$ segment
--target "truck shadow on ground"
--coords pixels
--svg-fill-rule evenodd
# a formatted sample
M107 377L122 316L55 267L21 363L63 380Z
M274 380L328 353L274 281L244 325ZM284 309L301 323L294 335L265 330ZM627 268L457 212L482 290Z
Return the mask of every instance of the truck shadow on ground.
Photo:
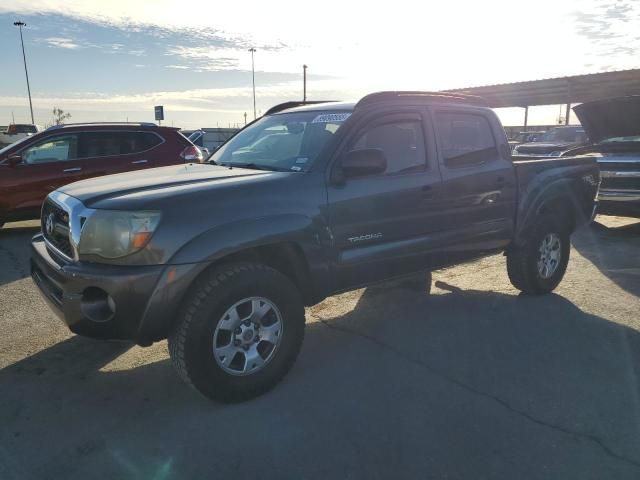
M30 276L28 261L23 260L29 258L30 240L39 230L39 225L32 227L24 227L4 228L0 229L0 286Z
M640 250L640 222L618 227L609 227L594 221L590 226L581 230L578 235L574 235L572 243L574 248L583 256L588 259L606 276L626 291L635 295L640 296Z
M461 289L438 281L431 297L409 289L367 288L349 313L332 316L336 304L351 297L334 297L313 309L301 356L290 374L271 393L240 405L212 404L181 383L167 360L112 369L105 368L131 347L73 337L0 371L0 478L86 478L98 471L107 478L198 478L214 472L218 478L499 478L637 478L640 473L637 372L640 367L640 336L634 330L586 313L560 296L530 297ZM252 462L244 462L238 452L251 452Z

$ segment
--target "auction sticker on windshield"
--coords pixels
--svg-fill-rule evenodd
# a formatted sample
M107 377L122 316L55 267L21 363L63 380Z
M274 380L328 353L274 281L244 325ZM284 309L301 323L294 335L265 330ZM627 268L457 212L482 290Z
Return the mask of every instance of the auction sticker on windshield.
M350 112L345 113L341 113L323 114L319 115L313 119L312 123L324 123L339 122L343 122L351 116Z

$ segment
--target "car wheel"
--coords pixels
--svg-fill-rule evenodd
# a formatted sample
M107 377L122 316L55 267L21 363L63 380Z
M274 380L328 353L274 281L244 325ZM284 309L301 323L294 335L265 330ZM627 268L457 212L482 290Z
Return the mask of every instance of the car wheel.
M198 280L191 295L186 299L179 318L168 339L170 356L179 374L186 382L210 399L227 403L240 402L257 396L273 388L285 375L294 363L302 344L305 322L303 301L297 288L287 277L272 268L259 264L240 263L211 270Z
M511 248L507 253L507 267L509 278L513 286L527 294L544 294L553 291L558 285L565 274L570 254L570 235L566 226L556 217L543 216L539 219L523 245Z

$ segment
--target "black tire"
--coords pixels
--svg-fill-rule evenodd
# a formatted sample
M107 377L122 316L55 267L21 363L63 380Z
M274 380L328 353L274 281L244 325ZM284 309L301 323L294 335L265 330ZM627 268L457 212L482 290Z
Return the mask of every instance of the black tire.
M209 271L197 281L182 308L179 318L168 339L169 352L174 365L183 380L208 398L226 403L233 403L247 400L266 392L275 386L288 372L296 359L303 341L305 322L304 305L299 291L287 277L272 268L259 264L240 263L227 265ZM224 371L213 356L215 327L230 307L240 301L252 297L264 297L275 305L282 317L282 339L269 360L260 371L239 376Z
M570 234L568 228L559 218L551 216L540 216L536 223L529 232L524 245L512 247L507 253L507 268L509 279L514 287L527 294L544 294L549 293L557 287L566 272L570 254ZM558 236L560 243L560 258L552 275L548 278L544 278L538 267L538 261L540 257L540 249L543 242L550 234Z

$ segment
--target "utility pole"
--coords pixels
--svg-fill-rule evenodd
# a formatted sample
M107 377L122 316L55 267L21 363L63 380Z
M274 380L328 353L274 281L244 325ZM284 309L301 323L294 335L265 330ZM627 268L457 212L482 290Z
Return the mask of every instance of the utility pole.
M244 124L246 127L247 123L247 114L248 113L244 112Z
M247 51L251 52L252 68L252 73L253 95L253 99L254 119L258 118L257 117L256 112L256 102L255 81L255 75L254 58L254 54L257 50L253 47L252 47Z
M306 102L307 98L307 90L306 86L307 82L306 72L308 67L305 63L303 66L303 102Z
M19 27L23 58L28 94L30 110L32 124L35 124L33 112L32 101L31 97L29 81L27 67L26 58L23 39L22 28L27 24L21 21L17 21L12 24Z

